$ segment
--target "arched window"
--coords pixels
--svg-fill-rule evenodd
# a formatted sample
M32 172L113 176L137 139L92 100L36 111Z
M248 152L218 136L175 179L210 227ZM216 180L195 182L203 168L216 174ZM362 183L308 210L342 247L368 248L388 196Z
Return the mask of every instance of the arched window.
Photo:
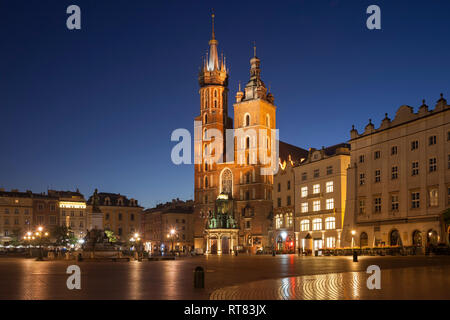
M204 181L205 188L209 187L208 186L208 178L206 175Z
M277 216L276 214L276 227L277 229L281 228L283 224L282 215L278 214Z
M207 130L205 127L204 132L204 140L208 139L207 138Z
M248 114L245 115L244 126L249 126L250 124L250 115Z
M391 231L389 239L390 241L389 245L394 246L401 245L401 241L399 232L397 232L399 231L395 229Z
M360 247L367 247L368 245L368 236L366 232L362 232L360 236Z
M266 126L269 127L270 127L270 118L269 114L266 114Z
M217 90L215 90L214 93L214 97L217 97Z
M325 229L329 230L334 229L335 229L335 219L336 221L335 217L327 217L325 220Z
M214 108L217 108L217 100L214 100Z
M310 221L308 220L302 220L301 223L301 231L309 231L310 229Z
M250 137L247 136L246 139L246 149L249 149L250 147Z
M220 177L221 181L221 193L232 194L233 177L230 169L227 168L223 170Z
M322 219L318 218L317 218L312 221L313 223L313 229L314 231L321 230L322 230Z
M413 241L413 245L419 247L423 246L422 245L422 235L420 231L419 230L415 230L413 233L412 237Z
M204 124L207 124L208 120L207 118L207 114L205 112L204 119Z
M288 213L286 216L287 227L292 227L293 225L293 217L292 213Z
M205 108L208 108L208 93L209 95L208 89L206 89L205 94Z

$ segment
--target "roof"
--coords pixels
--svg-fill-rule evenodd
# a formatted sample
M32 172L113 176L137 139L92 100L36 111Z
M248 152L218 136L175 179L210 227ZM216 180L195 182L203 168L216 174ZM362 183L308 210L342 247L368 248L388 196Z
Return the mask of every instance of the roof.
M114 193L110 193L100 192L99 194L98 192L99 201L99 205L102 206L119 206L118 199L122 199L124 205L119 205L121 206L128 206L139 207L138 205L138 201L134 199L128 199L127 196L119 194ZM92 196L90 196L87 202L88 205L92 205ZM131 201L129 200L134 200L136 205L131 205ZM108 197L110 202L105 202Z
M281 162L290 160L289 159L289 155L291 156L291 160L294 162L298 162L303 158L307 158L308 154L308 150L280 141L279 142L279 157L281 160Z

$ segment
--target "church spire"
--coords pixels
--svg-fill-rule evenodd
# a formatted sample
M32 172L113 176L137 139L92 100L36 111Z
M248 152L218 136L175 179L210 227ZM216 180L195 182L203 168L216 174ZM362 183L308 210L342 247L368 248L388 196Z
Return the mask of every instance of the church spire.
M210 47L209 58L207 69L209 71L219 70L219 62L217 46L218 46L218 42L215 38L214 23L215 13L214 15L214 11L211 16L212 18L212 38L209 42Z
M204 86L210 84L216 84L223 85L227 86L228 82L228 74L225 61L225 58L222 52L221 58L219 60L218 49L218 42L215 36L215 15L212 11L211 18L211 38L209 41L209 48L207 51L204 63L199 74L199 80L200 86Z

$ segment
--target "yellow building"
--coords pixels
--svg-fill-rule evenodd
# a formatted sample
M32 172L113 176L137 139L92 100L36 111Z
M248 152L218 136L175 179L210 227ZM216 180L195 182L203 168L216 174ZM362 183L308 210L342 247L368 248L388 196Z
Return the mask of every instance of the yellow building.
M68 191L62 191L48 190L48 196L58 199L59 217L59 225L68 227L72 231L74 236L80 239L84 238L86 235L87 226L87 222L86 201L83 195L77 190L76 192Z
M348 172L348 202L345 224L345 240L347 245L368 246L398 245L423 247L440 242L449 243L448 234L443 219L443 213L449 208L450 194L450 107L442 95L434 109L430 110L424 101L416 113L408 106L401 106L392 120L386 115L377 129L370 120L363 133L359 133L354 127L351 131L351 166Z
M4 189L0 189L0 244L7 244L13 240L20 240L24 233L32 229L33 207L33 200L31 191L24 192L20 192L17 190L13 190L10 192L4 191Z
M138 205L138 201L133 198L129 199L125 196L120 194L98 192L99 202L99 207L102 214L103 212L103 229L113 231L117 238L121 241L128 241L134 233L141 233L141 219L143 208ZM92 195L88 200L87 212L92 213Z
M308 251L312 252L324 248L341 248L341 235L343 228L347 191L347 171L350 161L350 152L348 144L343 143L319 150L311 148L307 158L294 168L295 176L295 223L296 247L303 251Z

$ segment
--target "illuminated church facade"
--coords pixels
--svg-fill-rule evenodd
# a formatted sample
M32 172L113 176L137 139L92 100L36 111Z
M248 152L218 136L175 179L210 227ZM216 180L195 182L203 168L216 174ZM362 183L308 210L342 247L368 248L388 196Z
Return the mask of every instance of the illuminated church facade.
M250 60L250 79L241 92L240 84L235 98L233 119L229 117L228 102L228 83L229 75L223 55L219 60L218 49L218 42L215 37L213 16L212 37L209 43L209 51L199 73L200 115L195 118L195 156L197 160L195 165L194 240L195 248L207 253L220 254L232 253L236 250L253 252L273 246L271 236L273 210L272 195L273 175L267 173L271 167L279 167L277 153L281 157L288 153L303 153L308 151L280 142L274 138L272 129L276 129L276 108L273 95L269 92L261 78L260 59L255 54ZM227 135L227 129L231 129L232 135ZM233 143L229 148L231 138ZM229 208L225 213L223 208Z

